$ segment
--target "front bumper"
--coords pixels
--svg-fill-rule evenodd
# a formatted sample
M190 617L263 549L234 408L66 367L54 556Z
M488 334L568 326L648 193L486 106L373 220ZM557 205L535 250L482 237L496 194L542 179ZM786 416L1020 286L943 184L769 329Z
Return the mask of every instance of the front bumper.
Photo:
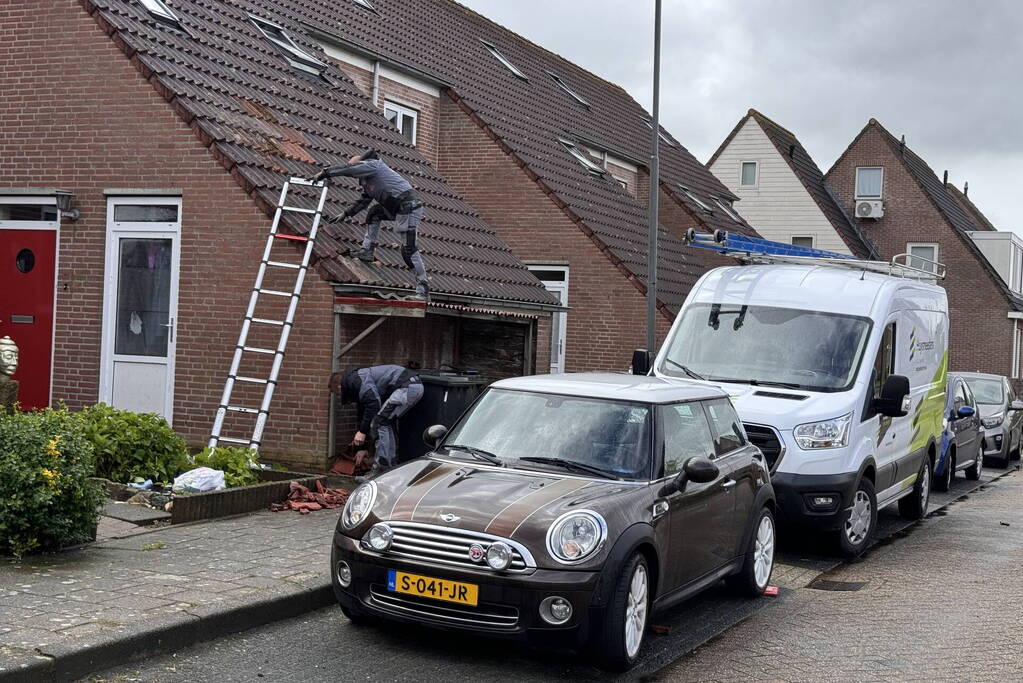
M1004 422L998 426L991 428L984 428L983 433L983 450L985 458L989 456L997 459L1006 458L1010 445L1009 435L1004 428Z
M332 548L331 565L332 584L339 603L351 611L370 614L396 621L426 625L437 628L463 630L499 637L533 641L547 645L576 648L584 644L595 627L603 622L603 608L597 600L599 572L539 569L528 572L501 574L484 569L471 570L393 557L362 548L358 541L335 531ZM478 586L478 606L471 607L389 591L387 587L389 570L403 571L429 577L470 583ZM551 626L539 617L539 605L548 596L561 596L573 604L572 616L563 626ZM342 559L351 567L352 579L348 588L340 585L336 569Z
M844 521L846 508L850 505L858 480L858 473L847 473L827 475L812 475L775 472L771 479L782 518L791 523L826 531L839 529ZM829 497L833 500L829 505L814 505L814 498Z

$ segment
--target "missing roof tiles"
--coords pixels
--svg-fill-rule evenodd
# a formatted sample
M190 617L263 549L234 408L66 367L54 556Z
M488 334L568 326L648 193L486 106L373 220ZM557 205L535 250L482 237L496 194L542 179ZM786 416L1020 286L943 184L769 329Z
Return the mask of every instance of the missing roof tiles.
M161 0L139 0L140 4L156 19L162 22L176 27L180 27L180 21L178 16Z
M588 109L590 108L590 104L567 85L559 75L551 71L547 71L547 74L554 80L557 85L574 99L578 103Z
M528 77L505 57L496 47L495 44L489 42L481 39L481 43L485 46L487 50L518 78L522 80L528 81Z
M287 33L282 27L266 20L249 15L249 19L265 38L279 50L292 67L316 76L322 77L326 65L302 49Z

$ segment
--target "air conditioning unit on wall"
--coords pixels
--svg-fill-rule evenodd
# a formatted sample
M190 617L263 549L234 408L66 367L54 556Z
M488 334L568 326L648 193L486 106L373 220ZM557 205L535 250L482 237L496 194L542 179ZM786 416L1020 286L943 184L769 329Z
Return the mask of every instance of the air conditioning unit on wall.
M857 218L868 218L875 219L883 217L884 213L882 201L878 200L868 201L856 201L855 211Z

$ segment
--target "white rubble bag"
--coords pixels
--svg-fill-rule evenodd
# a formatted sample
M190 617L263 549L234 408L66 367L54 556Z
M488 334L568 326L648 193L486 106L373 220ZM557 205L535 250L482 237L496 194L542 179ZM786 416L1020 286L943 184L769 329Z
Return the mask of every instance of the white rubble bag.
M173 493L197 493L225 489L225 472L207 467L198 467L183 473L174 479L172 489Z

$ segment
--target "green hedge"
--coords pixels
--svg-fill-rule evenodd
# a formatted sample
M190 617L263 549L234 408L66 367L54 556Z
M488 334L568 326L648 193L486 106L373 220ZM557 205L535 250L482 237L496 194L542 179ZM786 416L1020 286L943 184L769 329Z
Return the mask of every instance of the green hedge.
M172 429L164 419L152 413L140 414L113 408L105 404L98 404L80 411L77 416L82 423L86 437L94 448L96 460L96 475L121 483L132 481L134 478L151 479L155 482L171 482L175 476L191 468L185 443Z
M22 555L28 552L50 550L91 540L94 536L99 506L104 496L100 487L88 479L94 472L93 451L79 418L64 410L46 410L28 413L0 413L0 554Z

